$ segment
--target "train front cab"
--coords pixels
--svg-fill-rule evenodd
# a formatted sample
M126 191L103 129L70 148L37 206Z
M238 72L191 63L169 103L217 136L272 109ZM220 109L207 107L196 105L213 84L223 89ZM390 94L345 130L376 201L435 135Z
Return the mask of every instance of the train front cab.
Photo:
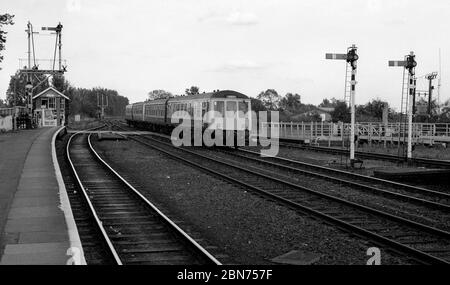
M222 132L223 144L226 146L227 136L232 136L231 140L229 137L228 141L233 141L236 147L238 144L238 136L244 136L244 141L248 141L250 131L252 124L251 107L251 103L250 99L238 98L232 96L228 96L225 98L217 98L211 99L211 108L215 117L213 121L208 117L208 122L215 121L215 132Z
M132 122L133 119L132 114L132 104L128 105L127 105L125 109L125 119L128 125L130 126Z

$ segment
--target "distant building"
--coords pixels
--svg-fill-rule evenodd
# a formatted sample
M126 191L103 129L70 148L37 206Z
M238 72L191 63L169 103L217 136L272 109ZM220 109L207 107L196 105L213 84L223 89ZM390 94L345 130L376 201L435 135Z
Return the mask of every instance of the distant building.
M311 118L319 116L321 119L321 121L331 121L331 112L335 110L333 108L314 107L314 109L308 111L303 113L297 114L291 117L292 120L296 120L297 121L302 120L309 121Z
M323 121L331 121L332 117L331 118L331 114L334 110L334 108L332 107L317 107L318 111L318 113Z

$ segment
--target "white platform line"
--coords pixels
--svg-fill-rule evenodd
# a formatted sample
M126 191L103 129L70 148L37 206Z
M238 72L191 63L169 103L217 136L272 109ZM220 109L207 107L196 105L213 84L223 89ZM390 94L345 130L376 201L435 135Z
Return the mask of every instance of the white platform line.
M70 247L79 249L80 253L79 265L87 265L85 258L81 242L79 235L73 215L69 199L65 185L62 176L57 158L55 144L56 138L60 131L65 127L63 126L57 130L54 134L52 138L51 144L52 150L52 158L59 190L60 202L60 208L64 213L65 218L68 229L68 233L70 242ZM68 255L68 260L70 257Z

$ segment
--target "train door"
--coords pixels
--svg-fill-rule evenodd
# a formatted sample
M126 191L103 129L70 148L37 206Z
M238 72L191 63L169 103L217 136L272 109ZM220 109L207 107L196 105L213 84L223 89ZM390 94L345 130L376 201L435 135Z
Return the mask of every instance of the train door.
M247 129L249 130L251 126L251 122L250 101L246 100L241 100L243 101L238 101L238 130L243 130Z

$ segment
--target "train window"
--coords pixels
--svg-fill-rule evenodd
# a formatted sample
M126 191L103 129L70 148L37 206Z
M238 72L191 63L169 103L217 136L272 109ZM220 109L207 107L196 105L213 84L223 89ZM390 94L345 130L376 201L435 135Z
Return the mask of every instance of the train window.
M214 111L219 112L223 117L224 109L224 101L215 101L214 104Z
M245 115L248 111L248 103L246 102L239 102L239 108L238 110L243 112Z
M192 105L193 104L189 103L187 105L187 111L190 116L194 115L193 114L192 109Z
M237 103L234 101L227 101L226 104L226 109L227 111L236 112L237 110Z
M201 104L202 114L202 118L204 117L207 111L208 107L208 102L202 102Z

